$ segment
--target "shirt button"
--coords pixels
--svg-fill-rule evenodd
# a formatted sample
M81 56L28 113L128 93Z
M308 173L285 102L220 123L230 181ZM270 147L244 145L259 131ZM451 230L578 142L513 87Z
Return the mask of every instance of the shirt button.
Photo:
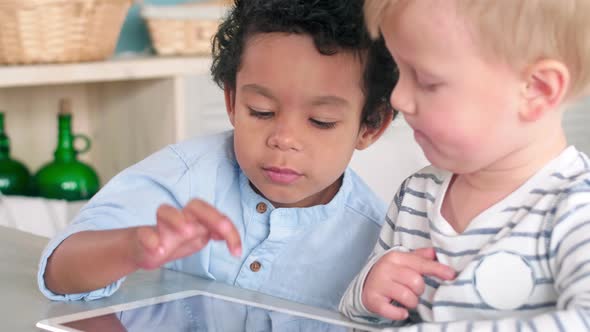
M261 202L256 205L256 211L261 214L265 213L267 210L267 205L263 202Z
M257 261L255 261L251 263L250 266L251 271L256 272L258 272L261 268L261 263Z

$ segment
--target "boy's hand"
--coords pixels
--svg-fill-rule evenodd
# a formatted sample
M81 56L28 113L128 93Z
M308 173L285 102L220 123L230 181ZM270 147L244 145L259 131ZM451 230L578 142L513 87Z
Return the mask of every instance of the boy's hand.
M407 253L394 251L386 254L377 261L368 274L362 291L362 301L366 309L385 318L393 320L405 320L409 314L407 308L416 308L419 302L420 295L424 292L425 286L423 275L433 276L443 280L451 280L455 278L455 271L448 266L436 261L436 254L433 248L423 248ZM395 301L406 308L393 305L391 301Z
M227 217L212 206L201 200L191 200L181 211L169 205L161 205L157 211L157 226L146 226L137 228L136 237L136 243L135 262L139 268L150 269L155 269L168 262L187 256L200 250L207 245L210 240L225 240L232 255L239 257L242 253L240 236L237 230Z

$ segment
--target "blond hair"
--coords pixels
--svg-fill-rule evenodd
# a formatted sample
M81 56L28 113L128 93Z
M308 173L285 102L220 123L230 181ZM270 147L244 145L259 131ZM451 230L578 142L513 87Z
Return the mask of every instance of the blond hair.
M590 0L455 0L458 12L475 31L475 39L486 55L499 57L519 70L528 64L545 59L555 59L566 65L569 70L571 78L568 97L576 98L589 93L590 81ZM398 15L406 5L416 0L365 0L365 13L367 28L373 37L378 36L381 23L386 13Z

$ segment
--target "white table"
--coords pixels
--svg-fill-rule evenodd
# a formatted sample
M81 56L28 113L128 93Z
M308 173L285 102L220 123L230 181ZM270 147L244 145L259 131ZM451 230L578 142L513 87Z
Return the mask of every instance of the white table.
M270 305L340 320L345 318L338 313L299 304L262 294L199 278L179 272L163 269L150 272L140 271L129 276L121 288L113 296L104 299L87 302L80 301L63 303L49 301L39 292L36 281L37 265L41 253L48 240L44 238L20 231L0 226L0 322L2 331L21 332L38 330L35 326L36 322L42 319L79 312L106 306L158 296L191 289L201 290L263 304Z

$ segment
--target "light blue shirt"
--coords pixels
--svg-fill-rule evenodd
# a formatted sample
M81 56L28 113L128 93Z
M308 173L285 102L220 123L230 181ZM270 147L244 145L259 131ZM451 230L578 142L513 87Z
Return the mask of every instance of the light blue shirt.
M252 189L247 178L238 165L233 150L233 132L189 140L163 149L117 175L83 208L73 222L50 242L42 254L38 275L39 288L46 297L55 300L90 300L110 295L118 289L123 279L105 287L88 293L60 295L52 292L46 288L43 277L48 257L63 240L72 234L81 231L123 228L156 223L156 210L163 202L181 208L192 199L199 198L211 204L229 217L238 229L242 240L243 256L235 259L229 252L224 241L213 241L199 252L166 265L172 269L298 302L335 310L346 288L365 263L377 239L387 207L350 168L345 171L341 188L329 204L304 208L274 208L271 203ZM268 206L264 213L257 212L256 207L260 202ZM262 265L256 273L249 266L256 261Z

